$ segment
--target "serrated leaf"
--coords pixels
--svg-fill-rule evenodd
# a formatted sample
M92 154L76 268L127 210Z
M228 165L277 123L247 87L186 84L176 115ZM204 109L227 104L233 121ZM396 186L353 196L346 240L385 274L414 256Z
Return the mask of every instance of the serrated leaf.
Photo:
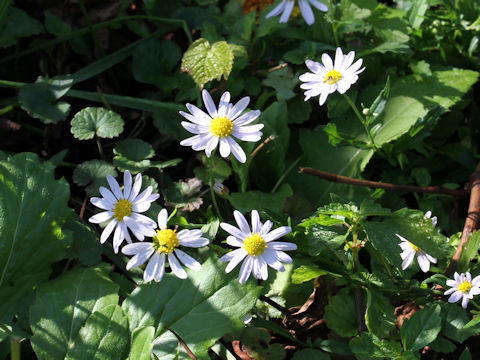
M373 334L364 331L361 335L354 338L348 344L358 360L383 359L400 359L404 360L411 359L410 357L401 357L402 351L400 344L395 341L381 340Z
M130 330L145 326L154 326L156 330L156 337L153 351L158 358L174 358L178 343L167 329L172 329L181 337L197 357L205 357L209 347L220 337L229 332L243 328L242 318L253 306L262 289L250 281L243 285L239 284L237 278L238 274L234 271L228 275L224 273L225 265L214 259L208 259L198 272L188 271L189 277L185 280L179 279L172 274L166 274L161 283L140 284L125 301L122 306L128 317Z
M129 360L150 360L153 347L153 343L155 332L155 328L152 326L148 326L146 327L142 327L135 329L132 333L132 341L130 351Z
M355 336L358 332L357 323L356 308L353 296L347 289L342 289L335 296L330 296L328 304L325 308L325 313L324 317L328 327L339 335L344 337Z
M184 54L182 59L181 70L189 73L200 88L203 88L204 84L214 79L220 80L223 75L225 79L227 79L233 67L234 54L228 44L224 41L217 42L211 45L206 39L200 38L191 44L189 48Z
M23 85L20 89L19 94L19 99L21 107L31 116L40 120L45 123L56 123L60 121L65 120L69 112L70 107L69 103L57 101L70 89L73 83L73 79L69 76L59 76L50 79L39 77L35 83Z
M44 32L42 24L30 16L25 11L11 6L7 14L5 24L0 30L0 48L8 47L17 43L18 39L29 36L39 34Z
M86 186L85 190L88 195L99 195L99 186L108 186L108 183L106 179L106 175L109 174L116 178L117 173L114 167L102 160L92 160L84 162L76 167L73 174L73 179L75 183L81 186Z
M118 136L123 132L124 122L120 115L110 110L104 108L92 107L87 107L76 113L71 122L71 131L75 138L82 140L92 139L96 135L101 138L113 138Z
M108 306L118 302L118 286L109 279L106 274L106 266L87 269L79 268L71 271L56 279L43 284L38 289L35 302L30 309L30 318L33 335L31 341L36 354L39 359L63 359L74 344L74 339L91 314ZM87 351L86 345L82 350Z
M62 231L62 227L66 220L70 217L72 212L67 205L70 193L68 184L64 179L54 180L54 167L48 162L41 162L37 155L30 153L20 153L0 162L0 221L0 321L11 324L13 314L26 310L27 304L21 304L22 300L31 301L32 288L49 277L51 264L62 259L71 241L70 234Z
M437 304L433 306L424 308L415 313L411 318L405 321L400 330L402 343L405 350L410 351L415 351L420 349L434 341L440 332L442 319L440 314L441 310L440 306Z
M97 359L102 360L121 359L126 349L128 342L128 321L121 307L115 303L102 308L92 314L87 320L85 324L80 330L65 358L67 360L82 360Z

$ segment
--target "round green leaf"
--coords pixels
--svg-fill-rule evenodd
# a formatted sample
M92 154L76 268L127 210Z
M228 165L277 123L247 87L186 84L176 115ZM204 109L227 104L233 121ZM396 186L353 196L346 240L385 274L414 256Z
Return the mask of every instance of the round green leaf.
M71 121L71 131L75 138L82 140L92 139L96 135L102 138L113 138L119 135L123 132L124 122L118 114L110 110L104 108L88 107L78 112Z
M120 170L124 171L128 170L134 174L137 173L142 172L149 168L151 164L149 158L153 157L155 153L151 145L146 142L139 139L127 139L117 143L114 149L115 156L113 160L114 165L118 167Z
M86 190L87 194L92 195L98 195L99 191L98 190L100 186L107 186L106 174L109 174L115 177L117 176L117 172L113 166L101 160L93 160L84 162L76 167L73 174L73 179L75 183L81 186L86 186Z

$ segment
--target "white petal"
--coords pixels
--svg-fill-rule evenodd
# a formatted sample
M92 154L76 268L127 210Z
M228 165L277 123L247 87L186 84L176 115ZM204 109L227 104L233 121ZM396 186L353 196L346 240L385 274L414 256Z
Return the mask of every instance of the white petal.
M100 243L102 243L103 244L111 234L117 224L117 221L113 219L112 220L104 229L101 235L100 239Z
M230 273L247 255L246 251L243 249L238 249L226 254L231 254L230 259L230 261L227 266L225 270L226 273ZM226 261L226 256L224 255L225 256L220 259L224 259L221 261Z
M186 118L188 120L192 122L200 125L204 125L208 126L209 125L211 121L211 117L201 110L195 106L191 104L186 104L187 109L189 110L192 115L185 113L181 111L180 114Z
M189 239L191 238L183 239L179 239L179 243L184 246L193 248L197 248L201 247L206 246L208 245L210 241L206 238L200 237L201 238Z
M156 273L154 277L154 281L159 282L161 281L164 275L165 269L165 263L166 257L164 254L160 254L160 256L157 273Z
M278 239L291 232L291 227L287 226L283 226L276 229L265 235L264 240L267 242Z
M251 215L251 219L252 233L260 233L260 231L262 227L262 225L259 214L257 210L252 210Z
M123 198L128 199L132 186L132 177L129 171L127 169L124 174L124 185Z
M242 241L237 238L233 236L228 236L226 240L227 244L234 247L243 247L244 245L243 241Z
M162 230L167 228L168 213L166 209L165 208L161 210L158 215L158 223L159 229L161 229Z
M209 126L204 125L192 124L193 123L183 121L181 124L185 129L191 133L196 134L200 134L205 133L209 131Z
M201 264L196 260L195 259L184 252L178 249L174 249L175 253L179 260L187 267L195 271L199 271L201 268Z
M309 0L311 4L319 10L325 12L329 11L328 10L328 6L327 6L319 1L317 0Z
M113 215L111 211L107 211L103 212L96 214L93 216L89 218L89 222L98 224L106 221L112 218L112 214Z
M106 188L102 186L99 189L100 194L108 201L113 204L114 204L118 201L117 200L112 192Z
M125 238L122 226L120 225L122 224L118 224L115 230L113 238L113 244L114 252L117 253L121 244Z
M454 288L448 289L450 290L445 291L444 295L448 295L458 290L455 286Z
M342 51L340 47L337 47L335 55L334 68L336 70L340 70L342 67L344 59L344 56Z
M282 14L280 18L279 23L283 23L287 22L290 17L291 14L294 7L294 1L287 1Z
M411 264L413 261L415 257L415 252L412 248L411 251L408 252L408 256L406 257L405 258L402 263L402 269L404 270L408 268Z
M161 271L160 266L161 264L164 268L164 262L162 263L161 258L165 256L164 255L160 253L156 252L155 253L151 258L148 263L146 267L143 275L144 281L149 282L153 280L158 272Z
M463 308L466 309L469 301L469 299L466 295L465 293L463 296L462 303L461 303Z
M267 245L269 249L287 251L291 250L295 250L297 249L297 245L293 243L287 242L278 242L275 241L271 242Z
M308 25L312 25L315 21L314 15L310 6L310 5L307 0L300 0L299 3L300 10L305 21Z
M237 160L241 163L245 163L246 161L246 155L242 148L230 137L227 138L227 139L230 145L230 147L231 151Z
M257 262L260 276L258 278L262 280L267 280L268 276L268 268L267 263L264 258L263 256L257 256Z
M260 110L252 110L242 115L233 121L234 125L237 126L241 126L246 125L252 122L257 119L260 115L261 114Z
M319 100L319 105L322 106L325 102L327 98L329 93L327 91L323 91L320 95Z
M123 254L128 255L135 255L135 254L144 252L147 253L154 249L152 243L136 242L137 243L128 244L123 247L121 251Z
M217 146L219 141L219 138L216 136L212 136L208 141L205 148L205 152L208 158L209 157L213 151Z
M283 272L285 269L283 265L280 261L278 261L274 251L269 250L267 249L263 255L264 258L267 264L274 269L278 271Z
M237 118L247 107L250 101L250 97L246 96L239 100L230 110L227 116L230 120L233 120Z
M206 107L209 114L212 118L215 118L217 115L217 110L212 98L207 90L203 90L202 93L202 95L203 101Z
M273 16L278 16L283 10L286 4L287 0L283 0L282 2L266 15L266 18L275 17Z
M252 271L253 265L253 258L249 256L248 256L243 263L240 270L239 275L239 282L242 283L242 284L246 282Z
M247 255L246 251L242 248L228 252L220 258L220 261L224 262L228 262L231 260L240 253L243 253L245 257Z
M328 54L324 53L323 55L322 53L322 62L324 66L327 71L333 70L333 62L331 58Z
M424 253L419 253L417 256L417 261L421 269L424 273L429 271L430 267L430 263Z
M103 198L94 197L90 199L90 202L95 206L104 210L113 210L114 208L114 204L113 204L109 201Z
M282 251L276 251L275 254L278 260L285 263L292 263L293 261L291 257L287 254Z
M128 270L130 270L139 266L140 266L145 263L152 254L153 254L154 250L152 249L151 251L138 253L127 263L126 268Z
M129 201L133 202L135 201L137 196L140 191L142 183L142 177L140 173L136 175L136 176L134 184L132 188L132 190L128 199Z
M237 210L235 210L234 213L234 218L243 234L250 234L251 232L249 225L242 213Z
M451 303L457 302L461 297L462 299L463 293L459 291L457 291L453 293L448 300Z
M230 100L231 97L229 92L227 91L223 93L220 99L219 106L219 108L217 114L218 117L222 117L227 115L231 107ZM227 118L229 117L228 115Z
M186 271L182 268L176 257L172 252L168 256L168 260L170 267L172 271L175 275L176 276L181 279L186 279L187 275Z
M231 151L230 152L230 147L228 141L227 142L226 138L220 138L219 142L220 144L219 148L220 152L220 155L225 158L229 156Z
M118 183L113 177L112 175L108 174L107 174L106 178L113 193L117 199L121 199L123 196L122 192Z
M310 70L315 74L311 74L318 76L319 73L324 73L326 72L326 68L318 62L311 60L307 59L305 62L305 64L309 70Z
M249 235L250 231L249 231L246 233L244 233L239 229L227 223L221 223L220 226L221 228L230 234L239 239L243 239Z

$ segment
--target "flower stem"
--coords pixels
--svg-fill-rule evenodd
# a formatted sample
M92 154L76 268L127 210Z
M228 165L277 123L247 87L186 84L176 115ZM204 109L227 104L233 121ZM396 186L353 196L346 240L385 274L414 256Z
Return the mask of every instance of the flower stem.
M19 339L13 336L11 336L10 339L10 346L11 360L20 360L21 358L21 345Z
M332 30L336 46L338 47L340 46L339 43L337 32L336 24L335 23L334 16L333 1L331 0L329 0L329 11L331 19Z
M95 134L96 139L97 147L100 155L103 160L106 160L102 145L101 146L100 138L96 135Z
M370 143L374 149L377 149L377 146L376 146L372 135L368 127L364 118L355 104L351 99L346 93L342 94L347 101L350 106L353 110L355 114L360 121L364 128L366 132Z
M480 310L480 305L475 302L475 300L471 299L468 301L470 302L475 306L477 310Z
M214 189L214 181L215 183L214 175L213 170L214 172L214 157L215 153L212 153L210 157L209 158L210 165L209 174L209 181L211 197L213 205L217 214L217 217L222 221L223 221L218 205Z

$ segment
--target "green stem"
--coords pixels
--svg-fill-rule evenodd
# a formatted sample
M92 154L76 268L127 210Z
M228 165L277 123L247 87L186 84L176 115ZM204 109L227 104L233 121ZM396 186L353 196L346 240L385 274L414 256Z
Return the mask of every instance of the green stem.
M214 151L209 158L210 165L209 178L210 190L212 201L213 204L218 218L222 221L223 221L218 205L214 189L214 181L215 183L214 174L214 161L215 151Z
M102 159L106 161L106 158L104 153L103 148L101 144L100 139L97 135L95 135L97 146L99 153L102 158Z
M370 143L374 149L377 149L374 140L365 120L356 105L346 93L342 94L347 101L350 106L353 110L355 114L360 121L364 128L367 134L368 139Z
M472 300L468 300L474 305L474 308L475 306L477 310L480 310L480 305L475 302L475 300L471 299Z
M10 339L10 346L11 360L20 360L21 358L21 344L18 338L11 336Z
M271 191L271 193L275 193L285 178L290 172L298 163L301 159L301 157L298 157L287 169L279 178L278 180L274 186Z
M101 57L105 57L105 53L103 49L100 44L100 42L96 33L94 29L91 21L85 6L83 0L78 0L78 4L85 19L87 23L87 27L93 39L95 45Z
M338 47L340 46L339 43L337 32L337 30L334 18L333 1L331 0L329 0L329 11L331 19L332 30L336 46Z

